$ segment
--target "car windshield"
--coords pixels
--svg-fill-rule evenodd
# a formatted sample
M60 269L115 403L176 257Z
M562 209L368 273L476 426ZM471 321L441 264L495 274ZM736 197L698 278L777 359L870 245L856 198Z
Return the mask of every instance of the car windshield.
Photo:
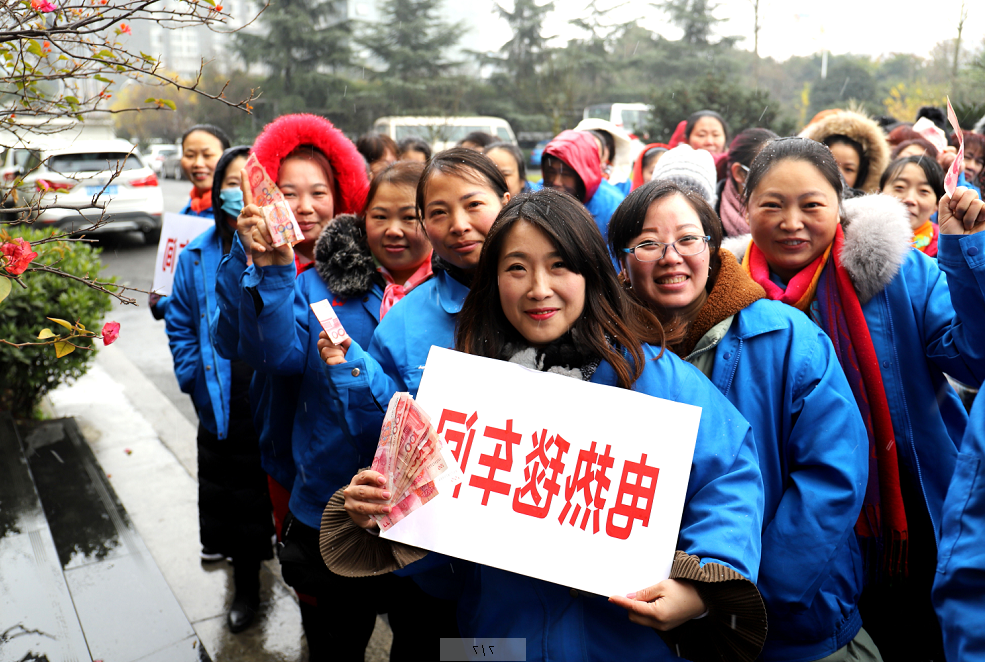
M124 152L99 152L93 153L59 154L51 156L48 161L48 170L61 173L95 172L109 170L133 170L143 167L138 158L132 154Z

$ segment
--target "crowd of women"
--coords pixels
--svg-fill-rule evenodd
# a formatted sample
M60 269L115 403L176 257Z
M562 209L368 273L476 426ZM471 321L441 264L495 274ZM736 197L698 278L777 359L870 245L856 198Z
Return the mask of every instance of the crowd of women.
M523 637L528 660L985 660L985 398L973 398L985 375L985 212L980 196L985 137L966 131L960 186L945 194L944 171L955 161L958 136L946 136L939 111L916 123L878 123L854 111L825 110L794 138L751 127L733 136L724 117L703 110L682 121L670 143L638 146L617 127L594 119L560 134L544 150L541 182L529 182L520 150L479 133L436 155L425 141L368 134L354 144L323 117L289 114L270 123L251 146L233 146L217 126L195 125L182 138L182 166L194 187L186 213L213 217L216 225L188 244L180 256L172 295L152 300L152 310L166 321L178 380L198 411L199 503L203 562L231 559L236 587L227 623L235 633L248 627L260 608L258 572L275 536L283 579L296 590L311 660L362 660L378 614L386 614L393 633L391 659L437 659L439 638ZM435 345L701 407L701 416L671 577L627 596L597 596L498 569L403 547L379 537L373 516L388 513L386 477L370 470L386 404L396 391L416 395L429 350ZM301 243L276 246L240 172L251 152L276 181L304 233ZM350 338L338 346L329 340L308 304L328 299ZM349 551L326 564L321 552L344 543Z

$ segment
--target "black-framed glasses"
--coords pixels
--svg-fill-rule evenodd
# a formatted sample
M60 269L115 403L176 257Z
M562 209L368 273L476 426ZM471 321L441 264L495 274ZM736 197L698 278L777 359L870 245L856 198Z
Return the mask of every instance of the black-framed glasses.
M710 236L686 235L670 243L665 243L648 240L642 242L636 246L622 249L622 252L633 254L636 259L641 262L655 262L664 258L668 247L672 247L680 256L693 256L704 252L711 238Z

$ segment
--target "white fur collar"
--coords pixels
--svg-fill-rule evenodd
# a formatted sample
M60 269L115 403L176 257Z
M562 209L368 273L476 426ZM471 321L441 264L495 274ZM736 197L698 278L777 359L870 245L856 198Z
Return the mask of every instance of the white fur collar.
M898 272L907 253L911 249L912 235L908 212L903 204L895 198L880 194L874 194L843 201L845 242L840 258L856 289L860 302L864 304L885 288ZM750 240L750 235L724 238L722 247L731 251L741 262Z

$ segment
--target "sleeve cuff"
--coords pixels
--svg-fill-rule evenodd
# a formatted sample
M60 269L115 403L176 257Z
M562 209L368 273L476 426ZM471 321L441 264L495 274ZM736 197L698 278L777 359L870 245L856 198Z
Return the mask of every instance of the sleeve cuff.
M726 659L753 662L761 652L767 633L767 619L765 607L758 589L752 582L728 566L713 562L702 564L699 558L678 550L671 571L670 578L691 581L706 604L707 613L668 632L658 632L670 649L680 657L697 662L707 662Z
M941 264L960 268L966 265L972 269L985 266L985 231L969 235L950 235L940 234L938 241L938 259Z
M265 290L272 290L280 288L293 288L297 273L295 267L291 265L273 265L262 267L251 265L246 269L241 279L241 285L245 288L261 288Z

